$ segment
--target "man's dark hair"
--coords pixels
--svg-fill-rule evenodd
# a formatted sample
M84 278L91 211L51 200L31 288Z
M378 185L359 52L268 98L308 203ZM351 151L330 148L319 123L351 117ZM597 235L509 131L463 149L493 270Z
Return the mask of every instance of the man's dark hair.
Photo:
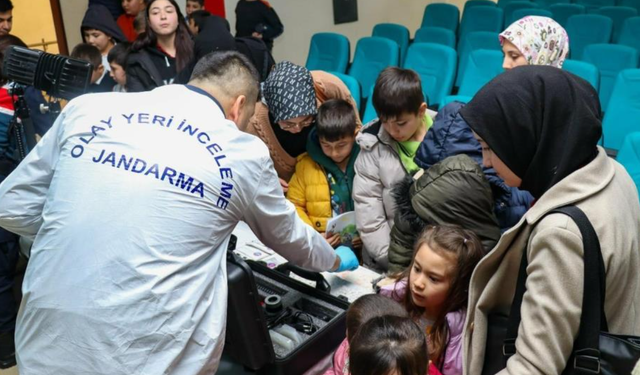
M394 67L390 67L383 70L378 77L375 84L372 101L379 118L384 121L384 120L396 118L404 114L418 114L420 107L425 100L422 88L420 76L413 70Z
M242 95L246 96L248 100L258 100L260 92L259 83L259 76L256 69L247 57L236 51L216 51L208 54L201 58L194 68L191 77L191 81L199 81L213 85L231 97Z
M346 137L354 136L356 129L356 115L353 106L345 100L341 99L333 99L325 102L319 107L316 119L316 129L318 137L329 142L334 142Z
M10 34L5 34L7 35L0 36L0 85L4 85L7 81L7 79L2 73L2 69L4 58L5 53L7 49L11 46L18 46L22 47L27 48L27 45L19 38L15 36Z
M110 51L108 52L107 59L109 63L114 63L119 65L124 68L126 67L126 62L130 51L131 43L122 42L124 43L119 43L112 47Z
M96 70L102 63L102 56L98 48L92 45L85 43L80 43L74 47L71 53L71 57L89 62L91 65L93 70Z
M5 12L9 11L13 9L13 5L11 1L12 0L0 0L0 12Z
M198 10L193 12L188 16L186 17L190 20L193 20L195 24L199 29L201 31L205 19L211 16L211 12L204 10Z
M187 0L187 2L196 2L202 7L204 7L204 0Z

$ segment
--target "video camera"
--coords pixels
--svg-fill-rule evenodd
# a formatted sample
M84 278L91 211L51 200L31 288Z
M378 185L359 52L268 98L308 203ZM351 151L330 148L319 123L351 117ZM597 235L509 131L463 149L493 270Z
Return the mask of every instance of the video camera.
M57 117L60 111L60 105L57 99L65 99L69 100L86 92L89 86L92 70L90 63L84 61L17 46L9 46L5 52L2 69L2 73L10 82L9 92L14 101L14 116L9 127L9 134L15 138L20 159L24 159L29 151L35 147L35 132L31 121L28 107L24 95L27 86L46 92L50 97L48 105L40 104L41 113L50 113Z

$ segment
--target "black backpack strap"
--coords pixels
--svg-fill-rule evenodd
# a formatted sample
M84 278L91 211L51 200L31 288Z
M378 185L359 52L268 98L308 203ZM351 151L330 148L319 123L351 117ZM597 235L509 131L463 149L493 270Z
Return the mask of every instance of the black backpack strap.
M566 206L553 210L549 213L561 213L571 217L578 227L582 235L584 254L584 286L582 312L578 335L574 343L574 367L588 371L599 371L599 335L601 331L609 331L604 310L604 303L606 292L606 274L598 236L586 215L578 208L574 206ZM521 319L521 307L526 289L526 271L528 264L526 248L523 252L514 298L508 323L506 339L503 346L503 354L508 357L516 353L515 344L518 334L518 329Z

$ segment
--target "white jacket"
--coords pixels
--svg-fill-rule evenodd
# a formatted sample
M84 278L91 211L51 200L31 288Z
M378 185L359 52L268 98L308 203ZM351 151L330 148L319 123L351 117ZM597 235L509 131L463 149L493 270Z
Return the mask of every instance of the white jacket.
M0 187L0 227L35 240L23 286L24 295L17 323L16 338L17 357L21 375L42 374L211 374L216 371L224 342L227 303L226 250L229 236L239 220L245 220L262 242L298 265L315 270L329 270L335 261L335 253L323 238L299 219L294 208L284 197L267 148L259 139L238 130L234 123L225 119L221 107L211 97L186 86L172 85L144 93L114 93L85 95L70 102L46 136Z

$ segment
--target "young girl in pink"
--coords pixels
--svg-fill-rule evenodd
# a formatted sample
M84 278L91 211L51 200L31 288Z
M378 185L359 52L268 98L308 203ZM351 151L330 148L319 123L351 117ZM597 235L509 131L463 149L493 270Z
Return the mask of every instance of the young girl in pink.
M416 242L413 258L409 268L397 276L396 283L382 288L380 293L402 303L416 323L423 329L427 336L429 356L432 365L429 372L434 373L436 369L444 375L462 375L462 340L468 295L468 288L472 272L479 261L485 254L481 243L476 235L472 232L453 225L442 225L425 229Z

